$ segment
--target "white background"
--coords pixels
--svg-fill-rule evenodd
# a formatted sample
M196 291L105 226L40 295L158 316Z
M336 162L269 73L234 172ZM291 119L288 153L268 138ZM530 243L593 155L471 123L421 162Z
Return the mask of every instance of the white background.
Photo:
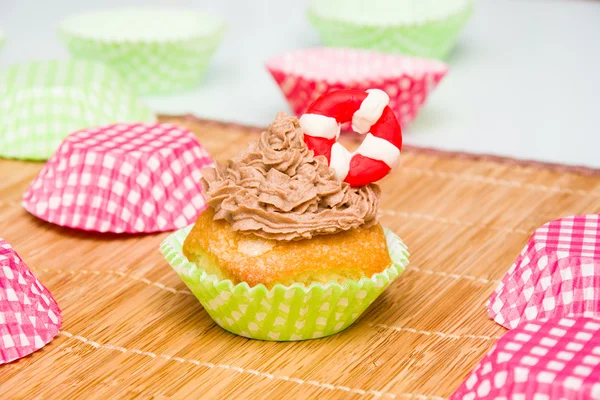
M600 1L568 0L478 0L474 16L464 31L459 44L449 59L450 73L432 95L416 121L405 132L405 142L444 149L506 155L515 157L600 167ZM203 84L192 91L146 98L149 105L157 112L180 114L190 112L203 117L263 126L268 124L279 110L288 110L286 102L263 65L269 57L292 49L319 45L318 36L306 18L306 0L153 0L51 0L0 0L0 26L9 38L0 55L0 65L36 59L69 57L55 36L56 24L67 15L83 11L127 5L166 5L194 7L219 14L228 20L229 29L225 40L219 49Z

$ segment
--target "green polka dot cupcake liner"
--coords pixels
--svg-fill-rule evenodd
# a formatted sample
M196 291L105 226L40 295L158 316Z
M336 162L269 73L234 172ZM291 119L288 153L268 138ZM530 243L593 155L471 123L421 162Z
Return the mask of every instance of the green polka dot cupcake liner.
M199 12L174 8L146 8L128 8L94 12L72 16L63 21L58 28L59 37L74 57L106 63L116 70L142 94L161 94L195 87L202 80L212 57L223 38L226 29L224 20L215 16Z
M326 46L369 49L385 52L398 53L428 58L445 59L455 45L464 26L473 13L473 0L453 0L440 2L432 0L415 1L409 0L377 0L373 3L359 0L313 0L308 9L308 17L319 33L322 41Z
M118 74L102 64L78 60L46 61L17 64L0 69L0 109L2 113L0 120L0 157L33 160L46 160L54 153L65 137L77 130L120 122L154 122L157 118L137 97L133 88Z
M250 288L247 283L234 284L229 280L220 280L214 275L208 274L185 257L182 252L183 243L192 228L191 225L172 234L161 244L160 249L165 258L215 322L224 329L234 334L253 339L276 341L295 341L321 338L340 332L353 324L368 307L406 268L409 256L406 245L393 233L385 228L385 235L392 263L387 269L370 277L364 277L357 281L348 281L343 284L332 282L325 284L316 283L306 286L299 283L286 286L278 284L269 290L262 283Z

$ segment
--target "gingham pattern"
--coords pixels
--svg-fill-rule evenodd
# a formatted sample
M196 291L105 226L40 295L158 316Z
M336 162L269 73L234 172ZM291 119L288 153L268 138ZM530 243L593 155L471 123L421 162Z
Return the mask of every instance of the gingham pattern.
M51 156L65 137L73 131L93 126L99 126L119 122L151 122L157 120L151 111L137 99L133 89L115 72L102 65L83 61L50 61L16 65L0 70L0 109L2 113L0 120L0 157L45 160Z
M423 106L428 96L446 74L448 70L447 66L440 61L362 50L335 48L315 48L295 51L272 58L265 65L279 86L294 113L299 116L305 113L311 103L326 92L343 89L355 89L365 91L370 88L383 90L390 98L389 106L394 112L399 122L404 127L410 124Z
M313 8L309 8L308 15L310 20L318 31L324 44L328 46L352 48L360 48L432 58L444 59L452 49L457 41L461 30L472 14L472 8L471 4L454 14L440 19L434 19L429 21L391 25L386 23L380 25L375 22L368 24L364 24L360 15L364 10L364 2L362 7L357 7L356 13L357 17L352 20L348 18L344 20L322 15ZM350 7L350 5L340 5L340 7Z
M43 347L57 335L62 323L61 311L50 293L35 277L9 244L0 238L0 364L10 362L25 356Z
M269 290L262 284L250 288L245 282L235 285L229 280L219 281L215 275L209 275L203 271L202 266L189 262L182 252L182 244L192 228L191 226L173 233L162 243L160 248L165 258L201 303L211 317L218 325L232 333L254 339L282 341L293 341L320 338L340 332L355 322L368 307L405 269L409 262L407 249L403 242L389 230L385 230L388 247L393 264L384 271L357 281L349 281L342 285L335 282L324 284L313 283L308 287L298 283L288 286L278 284Z
M204 75L211 58L224 36L225 23L215 23L214 31L199 33L194 36L177 38L177 21L173 19L171 11L167 17L159 11L146 10L145 15L149 18L158 19L159 23L172 25L168 37L162 38L158 35L149 34L147 39L142 39L144 35L139 34L139 38L134 40L127 38L95 36L95 32L91 30L84 37L82 32L71 30L68 23L63 23L59 28L59 36L72 54L78 58L99 61L108 64L117 71L142 94L154 94L189 88L197 85ZM131 9L114 10L113 20L119 20L121 24ZM151 25L156 25L157 21L153 21L148 25L140 24L134 13L135 23L138 31L151 29Z
M600 399L600 320L587 318L569 318L565 317L544 321L534 321L525 323L504 335L482 360L451 398L452 400L495 399L549 400L554 399Z
M131 233L167 231L186 226L193 222L206 207L200 182L202 168L214 165L213 161L191 132L174 124L119 124L79 131L69 136L35 179L23 197L23 206L32 214L42 219L62 226L100 232Z
M569 315L588 316L600 316L600 214L567 217L547 223L536 231L488 302L488 313L498 323L508 328L514 328L523 321Z

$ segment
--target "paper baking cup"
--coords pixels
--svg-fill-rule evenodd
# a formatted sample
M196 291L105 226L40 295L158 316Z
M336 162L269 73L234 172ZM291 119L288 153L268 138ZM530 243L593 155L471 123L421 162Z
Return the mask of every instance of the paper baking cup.
M61 312L56 302L49 291L40 283L13 249L6 241L0 238L0 364L7 363L26 356L38 350L47 344L57 335L62 324Z
M585 318L564 318L528 322L505 334L482 360L451 398L452 400L495 399L597 399L600 395L600 320Z
M472 13L472 0L418 0L372 0L367 2L362 0L313 0L308 9L308 17L320 34L322 41L328 46L362 48L433 58L445 58L457 42L460 32Z
M98 232L133 233L168 231L187 226L194 221L206 206L200 181L202 168L212 166L213 161L191 132L184 128L169 124L119 124L79 131L69 136L31 184L23 197L23 207L33 215L46 221L66 227Z
M498 323L508 328L514 328L524 321L563 316L577 316L600 317L600 215L581 215L568 217L551 222L537 229L488 302L488 313Z
M333 282L326 284L314 283L307 287L299 283L288 286L278 284L269 290L262 284L252 287L245 283L234 284L229 280L220 280L214 275L209 275L185 257L182 252L182 244L192 228L191 226L173 233L160 246L161 251L168 262L197 298L214 321L225 330L238 335L254 339L278 341L292 341L321 338L342 331L352 324L366 309L390 284L393 280L403 273L408 263L408 252L403 242L389 230L385 230L386 239L393 264L383 272L357 281L349 281L342 285Z
M50 61L15 65L0 70L0 109L2 113L0 120L0 157L39 160L44 160L50 157L67 135L79 129L119 122L146 122L155 121L155 117L149 109L137 99L133 90L118 74L102 65L85 61Z
M402 125L407 126L416 116L431 92L438 84L448 71L447 65L440 61L364 50L336 48L314 48L290 52L270 59L265 65L279 86L294 113L299 116L305 113L311 103L328 91L344 89L356 89L360 90L379 89L387 93L391 99L389 105Z
M162 8L128 8L96 12L72 16L61 23L59 27L59 36L73 55L79 58L101 61L114 68L143 94L161 93L193 87L199 83L204 75L212 56L224 36L225 24L223 20L214 16L190 10Z

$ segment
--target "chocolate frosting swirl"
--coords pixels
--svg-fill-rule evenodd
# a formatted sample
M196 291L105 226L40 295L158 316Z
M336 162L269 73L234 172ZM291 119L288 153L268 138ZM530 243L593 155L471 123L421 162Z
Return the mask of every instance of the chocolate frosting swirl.
M297 118L280 113L267 131L262 132L259 140L251 143L246 151L238 157L217 168L208 168L203 171L202 183L208 203L215 211L214 220L228 220L234 230L268 239L289 240L309 239L315 235L332 234L361 226L371 226L377 222L377 211L381 192L378 186L374 184L352 189L347 183L337 181L324 156L314 156L313 151L308 149L303 139L303 133Z

